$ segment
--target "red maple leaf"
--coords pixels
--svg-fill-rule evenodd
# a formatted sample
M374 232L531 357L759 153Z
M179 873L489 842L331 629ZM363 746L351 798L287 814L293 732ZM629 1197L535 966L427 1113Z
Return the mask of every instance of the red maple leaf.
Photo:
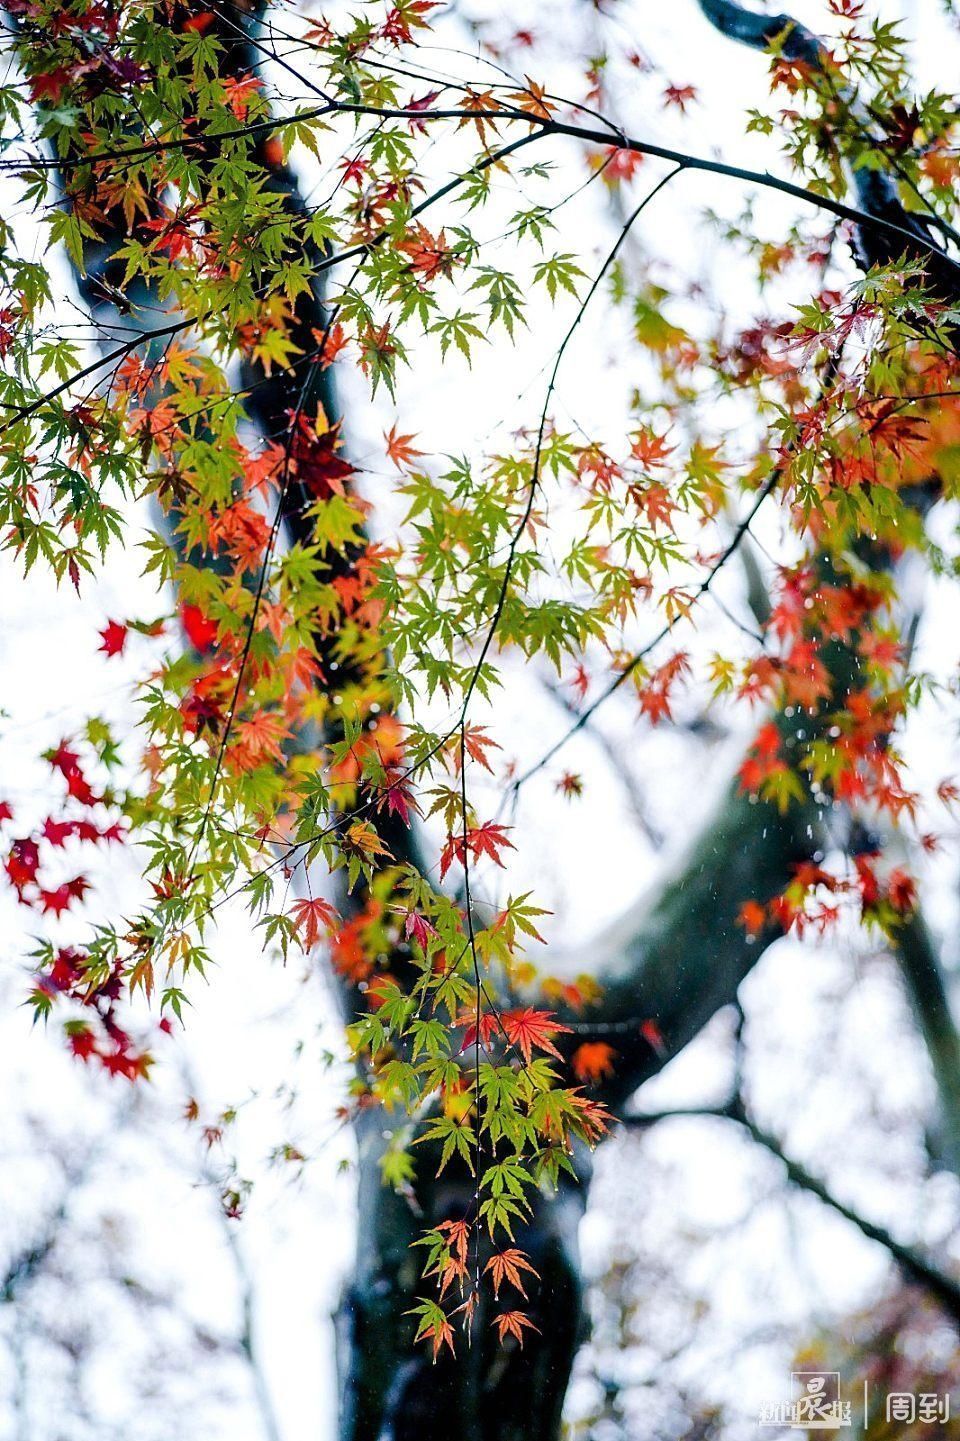
M217 623L207 618L197 605L185 604L181 606L181 622L188 639L193 647L201 653L208 651L214 644L218 631Z
M320 350L318 359L321 369L325 369L335 361L342 350L346 347L350 339L342 323L338 321L326 329L315 328L312 333Z
M438 90L425 93L423 96L406 101L404 108L409 111L422 112L428 111L442 93ZM425 119L421 119L419 116L408 121L411 133L426 133L426 126Z
M603 176L608 181L630 181L644 162L645 158L642 153L624 148L611 146L607 148L603 161Z
M750 938L756 937L763 929L766 923L766 909L761 903L754 899L749 899L740 906L738 913L738 924L742 926Z
M63 911L67 910L74 898L66 882L52 891L40 890L40 901L44 914L52 913L59 917Z
M33 839L27 837L13 841L10 853L4 864L10 883L20 892L26 885L36 881L39 864L39 847Z
M60 66L48 72L37 74L31 77L29 83L31 98L35 101L57 103L60 99L64 89L71 80L71 71L69 67Z
M364 174L368 167L368 162L362 156L354 156L341 161L339 167L344 171L343 178L345 183L355 183L359 188L362 184Z
M652 1019L647 1019L640 1024L640 1033L658 1056L664 1058L668 1054L666 1045L659 1027L656 1021Z
M85 1027L73 1031L68 1038L68 1044L73 1055L85 1061L89 1060L95 1052L95 1036L91 1030Z
M493 1010L482 1013L479 1018L479 1024L475 1013L471 1018L460 1017L460 1024L466 1023L465 1033L461 1047L461 1053L466 1052L476 1045L478 1038L482 1047L487 1051L493 1037L502 1033L500 1020Z
M98 798L78 767L66 774L68 794L84 805L93 805L97 803Z
M408 256L412 272L420 276L425 280L430 280L439 275L449 275L458 258L446 240L445 231L441 230L437 236L433 236L423 225L417 225L414 235L395 246L398 250Z
M482 826L468 830L466 834L467 845L478 859L483 856L487 856L502 868L505 864L499 852L504 848L514 848L513 844L506 836L506 827L488 821Z
M500 853L502 848L514 848L512 842L506 837L506 828L493 822L488 822L482 826L466 830L466 834L450 834L441 856L440 871L440 880L444 878L453 860L457 860L463 866L465 850L473 855L476 860L486 855L502 868L505 864Z
M313 898L295 902L291 907L289 913L295 924L301 945L305 951L309 951L319 942L322 933L327 934L335 927L338 917L335 908L322 898Z
M431 938L436 938L438 933L433 925L417 911L411 910L406 913L404 924L404 934L407 939L413 938L425 951Z
M45 754L45 758L54 769L60 770L65 777L79 768L79 754L71 750L67 742L63 741L57 749Z
M57 821L52 817L48 817L44 822L42 829L42 834L52 847L57 848L63 847L66 841L74 832L74 823L70 821Z
M560 1059L560 1054L552 1040L553 1035L562 1032L569 1033L570 1028L556 1021L552 1012L527 1008L523 1010L501 1013L500 1019L504 1031L511 1044L519 1049L525 1062L529 1065L534 1047Z
M492 740L486 733L486 727L480 726L464 727L462 735L463 747L470 758L490 773L493 773L487 755L487 751L493 749L501 749L498 743ZM460 750L455 751L456 767L459 771Z
M301 482L312 495L320 499L329 499L332 494L343 494L343 480L354 473L354 467L337 454L342 444L340 437L340 422L330 427L321 409L314 423L306 416L301 414L290 442L290 459Z
M260 90L262 82L256 77L249 73L239 78L228 77L222 81L225 103L240 122L246 119L251 100Z
M103 652L109 657L122 654L128 634L128 628L125 624L110 620L104 629L99 632L102 642L98 649Z
M687 104L697 99L697 91L695 87L690 85L680 86L671 85L666 87L663 93L665 106L673 105L680 109L681 113L686 113Z

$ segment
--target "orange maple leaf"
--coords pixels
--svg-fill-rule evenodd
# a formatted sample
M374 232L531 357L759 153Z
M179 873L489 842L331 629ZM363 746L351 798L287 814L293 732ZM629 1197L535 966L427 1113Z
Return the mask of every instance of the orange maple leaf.
M535 1331L539 1334L539 1329L524 1312L516 1311L502 1312L492 1323L498 1330L500 1342L502 1345L507 1335L514 1337L523 1349L523 1332L525 1328Z
M755 899L749 899L740 906L738 914L738 924L742 926L750 938L756 937L763 929L766 923L766 911L764 906Z
M534 81L527 75L525 75L526 86L523 90L511 93L508 98L516 103L517 107L521 110L544 120L549 120L551 113L556 111L557 106L545 98L545 88Z
M492 1273L495 1298L499 1298L500 1287L506 1281L512 1285L526 1298L521 1272L526 1272L534 1276L539 1274L527 1258L525 1253L517 1248L509 1248L492 1256L486 1264L485 1271Z
M409 257L411 270L427 281L440 274L449 275L458 258L447 241L443 229L435 238L424 225L418 225L414 234L397 245L396 249Z
M452 1328L448 1320L444 1319L435 1325L429 1324L419 1331L417 1340L431 1340L433 1359L436 1360L444 1344L448 1346L452 1354L455 1354L453 1334Z
M462 735L463 747L469 757L492 774L492 768L486 754L488 750L502 748L486 734L487 728L483 726L470 726L464 728ZM459 743L451 742L455 772L459 774L461 759L461 749Z
M396 423L389 431L384 433L387 454L389 458L398 469L411 469L413 459L424 456L424 452L414 448L410 443L417 438L415 433L403 434L397 434L397 428Z
M573 1070L578 1079L585 1082L595 1082L613 1074L613 1059L616 1054L615 1048L604 1042L584 1042L574 1051L571 1060Z
M246 119L252 97L258 93L261 87L261 81L255 76L248 74L237 79L227 78L222 82L223 86L225 103L237 119L242 122Z

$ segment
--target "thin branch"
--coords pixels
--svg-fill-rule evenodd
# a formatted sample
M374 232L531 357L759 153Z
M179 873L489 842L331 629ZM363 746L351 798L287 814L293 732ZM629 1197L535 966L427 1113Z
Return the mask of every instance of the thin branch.
M632 814L642 832L653 847L660 850L665 837L653 823L647 813L646 802L636 778L618 747L596 726L588 723L585 728L601 750L626 792ZM541 683L549 696L572 719L579 720L582 710L564 691L562 687L543 676Z
M269 119L204 137L182 137L171 141L151 143L60 162L37 159L27 163L0 160L0 170L27 171L55 167L65 171L117 159L137 158L157 151L188 147L208 148L223 140L261 134L294 123L300 123L332 113L356 115L385 120L413 120L420 124L438 120L474 121L480 116L487 122L521 122L533 127L528 138L558 136L662 159L684 169L735 179L784 194L852 223L895 235L912 246L921 245L943 263L960 273L960 265L919 228L921 221L909 212L902 213L916 228L841 202L776 175L701 157L621 133L537 116L519 109L480 110L463 106L428 111L338 101L292 116Z
M593 702L582 711L577 721L530 767L510 784L514 794L535 775L546 767L556 754L579 732L587 726L595 713L634 673L646 658L673 630L681 618L686 618L694 607L710 590L717 576L740 547L764 501L773 493L783 475L783 467L777 467L771 473L758 492L750 509L737 527L731 539L695 590L689 605L675 613L644 646L632 655L626 664Z
M736 1097L725 1105L680 1108L623 1117L623 1125L629 1128L647 1128L662 1120L683 1117L706 1117L733 1121L744 1129L753 1141L781 1162L791 1184L813 1195L859 1230L864 1236L885 1248L908 1278L928 1291L940 1304L955 1323L960 1327L960 1283L918 1249L900 1242L885 1228L874 1223L834 1195L823 1181L786 1153L780 1141L750 1118L740 1101Z

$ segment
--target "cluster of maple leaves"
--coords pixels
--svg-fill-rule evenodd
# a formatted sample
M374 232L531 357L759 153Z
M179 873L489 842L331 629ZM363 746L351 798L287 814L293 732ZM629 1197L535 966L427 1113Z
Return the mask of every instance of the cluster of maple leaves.
M68 853L77 861L90 853L90 848L122 844L128 835L122 819L117 817L117 798L108 790L97 792L88 778L80 754L65 741L43 757L62 783L61 806L27 834L14 834L14 812L9 802L0 802L0 818L8 848L2 867L17 901L43 918L51 915L57 920L81 904L92 885L83 870L59 880ZM97 1061L108 1073L132 1079L146 1076L152 1059L122 1024L127 984L126 969L118 960L107 975L92 974L82 948L43 942L37 957L39 964L35 985L29 999L37 1016L47 1017L57 1001L73 1002L78 1014L65 1023L68 1047L79 1059ZM99 744L100 760L112 761L113 743L109 733L94 726L93 733Z
M945 460L960 438L950 306L924 289L923 265L904 260L852 285L824 285L835 243L818 228L775 239L730 231L755 261L759 284L798 275L810 302L738 328L685 325L653 268L611 267L609 288L652 379L619 434L564 430L548 409L493 454L436 458L396 421L383 438L406 514L388 539L371 540L359 466L346 455L340 428L313 399L292 406L272 433L250 439L251 388L282 375L321 376L336 360L396 400L412 334L451 361L524 326L531 292L583 314L588 259L557 246L549 170L522 157L565 107L540 82L421 90L399 62L435 7L427 0L402 0L362 19L303 30L330 99L274 120L259 76L224 72L221 16L192 6L8 0L37 136L59 157L64 193L44 221L78 267L109 237L111 275L91 285L144 330L87 370L72 340L45 328L52 278L42 262L0 258L0 350L6 358L0 511L6 542L28 568L41 559L77 588L126 529L119 501L153 499L166 519L144 544L146 573L179 596L175 622L111 618L99 633L108 660L126 656L131 632L151 642L137 779L124 790L95 790L79 753L65 743L47 757L63 803L36 831L16 836L7 806L4 870L18 900L45 921L92 913L85 873L58 880L58 853L130 839L144 845L151 897L139 915L74 946L43 941L31 1001L42 1016L63 1005L71 1051L133 1081L151 1064L124 1017L135 992L182 1021L189 977L207 966L206 934L222 904L242 896L267 946L327 954L357 1013L348 1035L359 1068L344 1114L379 1105L408 1113L437 1162L473 1176L471 1213L427 1232L425 1273L438 1292L415 1309L420 1339L453 1349L453 1316L471 1322L481 1280L513 1301L494 1318L500 1338L523 1344L533 1266L514 1238L536 1188L572 1171L573 1143L595 1144L609 1121L599 1095L619 1062L615 1046L576 1034L595 997L590 983L537 979L526 954L543 911L525 894L507 894L482 921L469 887L510 868L512 828L470 801L484 775L518 791L522 781L472 707L493 698L512 656L554 668L580 724L615 690L631 697L639 725L667 725L697 685L765 712L739 780L764 805L837 805L916 827L923 808L896 748L896 732L921 695L895 616L894 567L908 548L946 570L918 520L917 490L955 485ZM855 143L856 106L827 82L871 83L890 154L929 205L947 207L958 164L946 96L907 97L899 42L884 29L867 31L854 0L835 0L842 30L822 73L775 54L771 90L790 99L776 117L753 114L750 128L778 130L798 168L813 167L820 194L843 194L837 156ZM795 561L771 569L773 595L745 656L698 657L693 645L666 647L736 550L724 537L731 509L777 497ZM916 880L865 847L841 871L804 861L781 896L744 899L739 920L749 935L834 926L846 901L892 933L916 905ZM334 182L325 200L284 210L279 180L296 146L319 158L321 132ZM633 194L648 162L637 148L604 136L586 151L587 173ZM510 264L489 258L473 217L490 205L492 173L515 188ZM753 448L716 434L711 408L731 392L747 399L758 424ZM443 827L436 879L420 872L402 836L421 817ZM333 276L327 316L304 337L298 315L321 267ZM411 1146L398 1142L383 1158L384 1181L404 1191L416 1178ZM51 172L25 159L22 177L27 202L46 205ZM440 134L459 148L455 180L429 169ZM697 93L657 78L662 104L685 115ZM604 106L604 65L588 68L583 104ZM22 118L25 95L2 85L0 114ZM583 777L561 770L554 784L571 801L584 791ZM441 730L422 719L441 696L455 719ZM655 1018L636 1018L648 1046L665 1052ZM112 740L90 733L101 764L113 765ZM421 216L443 199L452 207L442 223ZM313 894L318 865L337 890ZM238 367L261 378L238 390Z

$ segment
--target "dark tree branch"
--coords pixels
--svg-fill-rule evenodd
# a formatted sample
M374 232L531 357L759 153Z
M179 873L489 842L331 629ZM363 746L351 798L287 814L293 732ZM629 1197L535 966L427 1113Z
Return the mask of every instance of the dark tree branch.
M954 1322L960 1327L960 1282L916 1248L900 1242L885 1228L871 1221L834 1195L825 1183L786 1153L780 1141L751 1118L738 1097L725 1105L680 1108L648 1113L629 1114L622 1119L627 1128L646 1129L662 1120L689 1117L716 1118L735 1122L760 1146L781 1162L792 1185L813 1195L859 1230L864 1236L885 1248L909 1280L919 1285L935 1298Z

